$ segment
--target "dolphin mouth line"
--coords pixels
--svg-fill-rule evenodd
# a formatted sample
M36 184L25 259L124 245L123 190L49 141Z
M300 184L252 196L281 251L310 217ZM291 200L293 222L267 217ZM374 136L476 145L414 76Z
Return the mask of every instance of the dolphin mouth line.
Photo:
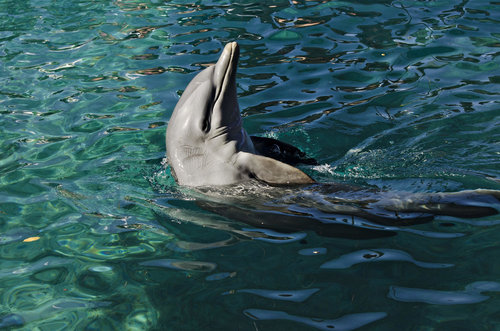
M236 68L234 63L235 57L239 54L238 49L238 45L235 41L225 46L224 51L230 47L230 51L229 58L226 65L224 69L224 74L219 86L218 85L218 90L214 100L213 104L216 104L219 100L224 90L226 90L228 82L230 79L233 72ZM220 63L217 62L215 66L216 66ZM213 111L213 106L212 109Z

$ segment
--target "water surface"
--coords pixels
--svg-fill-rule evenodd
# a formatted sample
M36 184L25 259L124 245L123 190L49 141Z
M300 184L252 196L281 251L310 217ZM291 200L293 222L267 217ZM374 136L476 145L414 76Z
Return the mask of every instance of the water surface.
M438 217L434 222L415 226L392 237L366 240L323 237L308 231L291 236L268 232L276 241L244 235L257 230L199 208L191 195L176 185L164 163L166 126L179 95L197 71L216 61L225 43L237 40L242 50L238 74L238 92L246 130L251 134L274 137L296 145L318 160L319 165L301 168L319 181L364 185L389 191L432 192L482 188L499 189L500 121L500 6L495 1L279 1L102 1L0 1L0 326L45 330L91 329L106 330L351 330L355 329L492 330L500 324L499 216L471 219Z

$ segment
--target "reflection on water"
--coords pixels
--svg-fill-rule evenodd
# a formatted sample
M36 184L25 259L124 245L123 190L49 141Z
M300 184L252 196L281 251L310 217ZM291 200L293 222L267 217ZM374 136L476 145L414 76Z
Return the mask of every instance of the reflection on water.
M343 316L340 318L332 320L325 320L317 318L310 318L292 315L282 311L276 311L256 309L245 309L245 314L255 320L288 320L304 324L320 330L333 330L331 329L346 331L353 330L377 320L386 317L386 313L381 312L352 314Z
M422 268L442 268L453 267L453 264L428 263L417 261L411 257L408 253L402 251L389 249L375 249L371 250L364 250L351 253L341 256L340 258L323 263L319 268L330 269L346 269L351 267L355 264L366 262L391 261L408 261Z
M272 290L252 289L242 289L235 292L238 293L248 293L257 295L266 298L277 300L282 300L296 302L302 302L308 299L308 298L319 290L317 287L312 289L300 290L276 291Z
M397 287L391 287L389 291L388 297L399 301L408 302L422 302L431 304L446 305L469 304L481 302L489 299L489 296L483 295L482 292L496 292L500 291L500 284L496 282L475 282L466 286L464 291L446 291Z
M357 329L399 329L403 324L425 329L491 330L498 325L498 215L464 220L461 215L439 216L432 222L405 227L382 225L395 236L363 240L322 236L311 230L280 232L272 227L260 228L247 191L247 208L226 202L226 207L201 208L197 195L177 187L162 163L166 125L182 90L198 70L216 61L223 44L236 39L242 47L237 86L247 132L280 139L302 148L320 164L302 168L320 182L341 182L388 191L433 192L483 188L499 190L498 143L500 135L498 121L500 70L497 4L486 1L454 3L447 1L280 1L265 2L205 1L199 3L122 0L112 1L23 2L7 0L0 2L0 293L0 327L52 330L64 329L135 330L208 330ZM311 205L295 203L294 216L311 211ZM259 215L270 221L283 211L274 209L273 214ZM261 188L256 192L264 202L267 192ZM325 217L319 213L307 217L317 220Z

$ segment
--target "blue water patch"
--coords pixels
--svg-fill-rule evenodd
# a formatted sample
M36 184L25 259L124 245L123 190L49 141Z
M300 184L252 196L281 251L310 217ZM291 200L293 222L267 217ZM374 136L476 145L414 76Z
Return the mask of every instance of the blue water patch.
M453 267L453 264L441 263L430 263L417 261L407 253L403 251L390 249L373 249L369 250L363 250L349 253L338 258L324 263L319 268L328 269L346 269L351 267L356 264L371 262L390 261L405 261L413 263L418 266L424 268L446 268Z
M328 319L310 318L299 316L291 315L285 312L280 311L276 311L256 309L246 309L245 314L251 318L257 320L288 320L307 325L319 330L331 330L331 329L347 331L356 329L367 324L385 317L387 315L381 312L352 314L343 316L340 318L332 320Z
M482 302L490 298L489 296L481 294L484 292L496 292L500 291L500 283L483 281L484 282L475 282L466 286L465 290L461 291L447 291L426 289L408 288L395 286L391 286L389 290L388 297L398 301L407 302L419 302L438 305L449 305L472 304Z
M248 293L270 299L297 302L303 302L308 299L308 298L319 290L319 288L310 288L312 289L298 290L291 290L281 291L258 289L241 289L234 292L236 293Z

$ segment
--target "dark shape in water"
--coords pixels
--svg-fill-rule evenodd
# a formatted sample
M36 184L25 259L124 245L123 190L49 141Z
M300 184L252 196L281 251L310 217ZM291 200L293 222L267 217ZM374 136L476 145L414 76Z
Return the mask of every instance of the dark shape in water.
M272 138L252 136L250 137L255 148L259 153L261 155L292 165L300 164L317 165L317 161L313 158L307 157L305 153L296 147L287 143Z
M260 228L265 228L284 233L290 233L300 231L313 231L322 236L353 239L369 239L392 236L397 233L393 231L373 228L361 227L356 227L348 224L336 223L324 223L311 216L305 216L280 213L275 213L267 211L259 211L247 209L225 204L219 204L214 202L198 201L197 204L202 208L230 219L236 220L246 224Z
M467 218L485 217L497 214L497 210L488 205L499 204L500 192L492 190L481 190L444 193L420 194L383 192L356 188L339 184L316 184L298 187L273 187L255 182L234 186L197 188L193 194L197 199L197 205L204 209L230 219L239 221L252 226L287 233L299 231L313 231L322 236L356 239L367 239L390 236L407 226L426 223L432 221L435 215L443 215Z

